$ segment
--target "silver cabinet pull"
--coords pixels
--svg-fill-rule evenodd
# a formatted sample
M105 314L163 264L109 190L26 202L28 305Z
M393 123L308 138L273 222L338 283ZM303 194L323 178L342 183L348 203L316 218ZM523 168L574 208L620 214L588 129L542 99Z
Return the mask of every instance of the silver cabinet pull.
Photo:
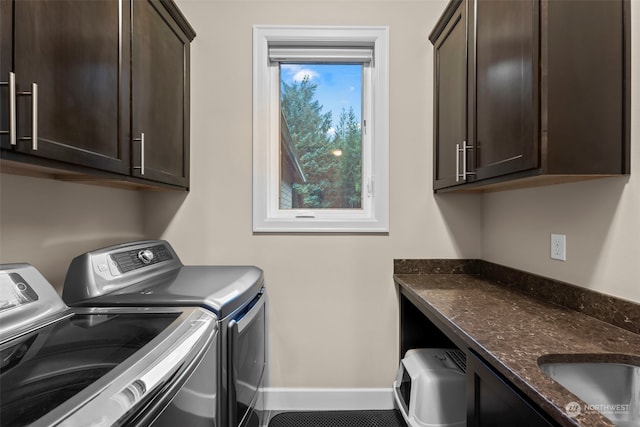
M466 182L467 174L467 148L466 141L463 141L462 156L462 180Z
M467 141L463 141L463 180L467 181L466 180L468 175L475 175L475 172L468 172L467 169L467 158L468 150L473 149L473 145L467 145Z
M456 182L459 182L461 176L460 171L460 144L456 144Z
M32 118L31 137L21 137L20 140L32 140L32 150L35 151L38 149L38 87L37 83L32 83L31 92L19 92L18 95L27 96L31 96L32 100L31 104L32 108Z
M140 142L141 148L141 159L140 166L135 166L134 169L140 169L141 176L145 174L145 139L144 132L142 132L140 138L133 138L134 143L135 142Z
M461 149L460 144L456 144L456 182L462 181L466 181L468 175L475 175L475 172L467 172L467 154L469 149L473 149L473 145L467 145L466 139L462 144L462 148ZM462 158L462 169L460 166L460 155ZM462 170L460 173L460 169Z
M38 147L38 122L39 124L38 117L39 104L38 101L38 87L36 83L33 83L32 86L32 149L37 151Z
M38 111L39 107L38 100L38 86L36 83L32 83L31 98L32 96L32 131L31 135L32 145L32 150L38 150Z
M4 85L8 86L9 92L8 100L9 122L9 129L5 131L0 131L0 134L8 134L9 136L10 145L17 145L16 130L16 92L15 73L9 71L8 76L8 82L0 82L0 85Z

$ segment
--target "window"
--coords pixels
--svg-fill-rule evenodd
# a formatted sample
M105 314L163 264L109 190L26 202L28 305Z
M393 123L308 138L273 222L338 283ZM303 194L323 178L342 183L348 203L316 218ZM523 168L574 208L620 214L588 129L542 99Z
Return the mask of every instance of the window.
M253 231L261 232L388 232L388 27L294 27L254 26L253 181Z

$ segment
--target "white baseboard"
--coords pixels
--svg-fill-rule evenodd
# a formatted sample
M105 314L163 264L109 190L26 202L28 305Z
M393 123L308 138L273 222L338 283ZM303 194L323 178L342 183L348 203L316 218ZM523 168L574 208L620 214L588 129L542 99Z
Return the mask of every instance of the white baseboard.
M271 411L295 411L318 410L385 410L394 408L393 388L370 388L348 389L318 388L262 388L264 409Z

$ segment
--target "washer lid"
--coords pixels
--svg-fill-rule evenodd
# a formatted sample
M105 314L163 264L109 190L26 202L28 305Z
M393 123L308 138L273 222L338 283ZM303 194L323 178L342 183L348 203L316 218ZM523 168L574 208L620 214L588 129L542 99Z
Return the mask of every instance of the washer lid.
M178 269L143 281L134 285L119 289L108 294L76 303L75 305L92 306L200 306L212 311L221 319L227 316L256 296L264 284L263 272L260 268L253 266L184 266Z

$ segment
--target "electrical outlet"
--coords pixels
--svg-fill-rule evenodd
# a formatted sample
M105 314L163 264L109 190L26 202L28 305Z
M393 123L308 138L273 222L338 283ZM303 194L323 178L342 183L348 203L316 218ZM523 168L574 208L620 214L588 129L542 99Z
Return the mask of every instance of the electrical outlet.
M557 260L566 261L566 235L556 234L551 234L551 258Z

